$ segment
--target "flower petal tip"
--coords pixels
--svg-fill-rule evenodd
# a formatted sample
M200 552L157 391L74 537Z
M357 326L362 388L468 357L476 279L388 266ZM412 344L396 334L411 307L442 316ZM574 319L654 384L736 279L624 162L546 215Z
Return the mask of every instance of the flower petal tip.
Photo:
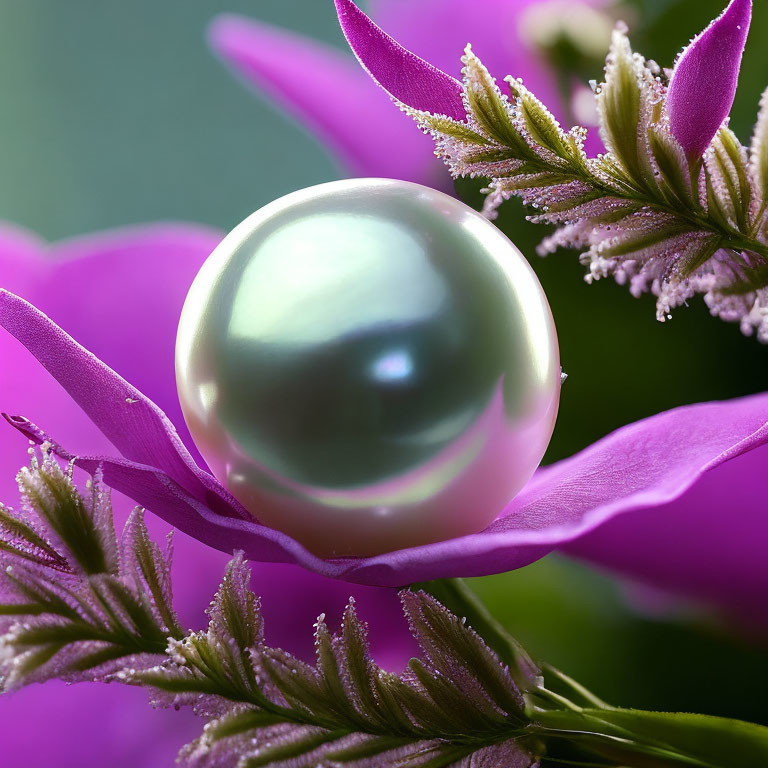
M344 51L313 39L259 20L232 14L223 14L214 18L208 28L207 42L214 55L257 92L315 134L328 148L346 174L357 176L376 176L399 178L427 183L432 163L421 136L414 132L410 121L396 111L375 87L356 61ZM382 153L380 148L383 143L398 147L398 153Z
M274 53L271 48L285 32L277 27L233 13L222 13L213 17L205 31L205 39L211 51L226 64L239 69L243 68L243 62L252 59L268 58Z
M239 29L239 17L233 14L225 13L215 16L210 22L206 31L206 39L211 49L217 54L223 49L227 49L229 41L232 36L236 37Z
M676 62L667 97L667 108L672 132L689 157L697 158L702 155L728 115L734 99L742 57L750 24L752 7L752 0L732 0L725 10L686 47Z
M463 121L466 117L462 94L463 90L460 82L403 47L379 27L350 0L334 0L341 28L350 46L364 68L377 84L406 106L422 111L445 115L453 119Z

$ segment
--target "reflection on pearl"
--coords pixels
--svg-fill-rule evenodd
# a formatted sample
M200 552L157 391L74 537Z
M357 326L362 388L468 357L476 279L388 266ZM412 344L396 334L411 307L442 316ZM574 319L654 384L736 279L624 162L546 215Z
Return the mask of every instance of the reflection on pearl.
M415 184L381 179L359 179L325 184L288 195L257 211L228 235L202 267L189 292L180 320L176 353L177 382L182 407L193 438L214 473L261 523L288 533L320 556L366 556L469 534L486 527L533 474L551 437L559 400L560 372L556 333L546 298L532 270L513 244L478 213L447 195Z

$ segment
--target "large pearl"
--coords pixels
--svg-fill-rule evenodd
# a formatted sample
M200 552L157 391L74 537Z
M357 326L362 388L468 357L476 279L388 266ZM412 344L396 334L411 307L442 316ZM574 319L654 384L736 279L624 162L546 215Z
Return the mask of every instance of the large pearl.
M320 556L366 556L469 534L485 528L523 486L539 464L553 431L560 390L559 356L554 324L543 289L523 256L501 232L475 211L443 193L416 184L380 179L357 179L320 185L285 196L254 213L231 232L206 261L192 285L181 315L176 350L177 389L191 434L211 470L261 523L289 534Z

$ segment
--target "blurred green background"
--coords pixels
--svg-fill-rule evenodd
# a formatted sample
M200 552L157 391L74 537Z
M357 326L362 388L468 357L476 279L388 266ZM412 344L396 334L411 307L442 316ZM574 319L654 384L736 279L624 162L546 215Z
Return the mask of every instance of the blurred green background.
M168 219L196 221L228 229L263 204L291 190L339 177L339 170L310 135L249 92L208 52L204 39L206 25L217 12L242 12L343 46L330 0L0 0L0 217L26 226L51 239L140 222ZM768 722L765 688L768 681L768 643L700 619L649 617L629 606L623 585L567 561L551 558L519 572L477 581L475 585L507 625L539 656L561 667L612 701L627 706L701 711ZM677 311L672 322L656 323L652 298L637 300L608 280L588 287L574 253L562 252L541 261L532 252L543 231L524 222L520 206L510 203L500 223L532 261L549 296L559 329L563 364L570 377L564 389L559 424L547 459L565 457L622 424L683 403L736 396L763 390L768 368L768 349L708 315L701 302ZM641 0L635 3L632 39L636 49L668 66L681 46L721 10L721 0ZM761 42L768 31L768 3L757 2L732 124L742 141L748 141L760 93L768 81L768 61ZM474 201L473 189L464 186L461 192Z

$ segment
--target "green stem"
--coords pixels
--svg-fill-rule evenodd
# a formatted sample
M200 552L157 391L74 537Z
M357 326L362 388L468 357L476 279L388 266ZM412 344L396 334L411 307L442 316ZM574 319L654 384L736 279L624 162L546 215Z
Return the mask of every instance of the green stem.
M582 685L569 676L553 666L548 664L543 664L543 669L547 674L553 676L590 706L598 708L610 708L610 706Z

